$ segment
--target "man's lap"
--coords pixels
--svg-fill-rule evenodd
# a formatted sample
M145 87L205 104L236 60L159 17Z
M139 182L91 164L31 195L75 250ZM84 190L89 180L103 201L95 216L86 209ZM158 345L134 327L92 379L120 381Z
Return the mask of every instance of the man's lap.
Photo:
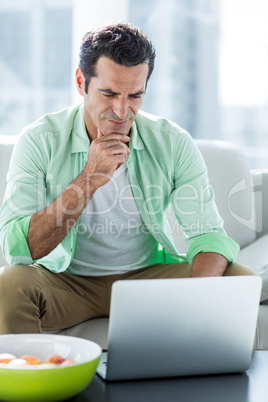
M163 265L156 265L116 275L83 277L67 273L52 273L44 267L37 264L29 266L20 265L1 268L0 283L0 287L3 293L1 303L5 302L14 311L18 310L15 305L27 305L28 316L22 319L11 311L9 319L11 323L16 319L23 327L24 320L32 319L33 324L33 328L41 327L44 330L52 330L69 327L90 319L109 316L112 283L118 280L158 279L163 278L189 278L191 273L191 265L187 262L183 263L175 263ZM224 275L254 275L254 272L249 268L235 263L229 265ZM37 307L35 310L33 306Z

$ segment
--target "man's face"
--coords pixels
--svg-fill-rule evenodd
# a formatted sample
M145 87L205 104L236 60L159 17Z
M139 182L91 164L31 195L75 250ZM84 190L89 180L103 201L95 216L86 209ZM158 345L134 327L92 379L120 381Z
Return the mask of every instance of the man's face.
M144 96L149 67L147 63L143 63L136 66L130 67L119 65L103 55L98 61L96 67L97 76L90 79L87 93L85 93L85 80L81 70L77 68L76 77L77 87L79 92L84 98L84 104L85 122L87 130L91 140L97 138L98 128L105 135L111 133L128 134L132 124L138 111L141 106Z

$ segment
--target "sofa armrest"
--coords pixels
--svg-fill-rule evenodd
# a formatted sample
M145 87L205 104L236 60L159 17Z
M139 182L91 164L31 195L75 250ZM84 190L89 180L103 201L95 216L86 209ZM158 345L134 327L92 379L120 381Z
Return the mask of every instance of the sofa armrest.
M268 233L268 207L267 209L268 201L268 169L258 169L260 170L255 170L251 172L251 182L252 190L254 194L255 205L256 223L256 229L257 239Z

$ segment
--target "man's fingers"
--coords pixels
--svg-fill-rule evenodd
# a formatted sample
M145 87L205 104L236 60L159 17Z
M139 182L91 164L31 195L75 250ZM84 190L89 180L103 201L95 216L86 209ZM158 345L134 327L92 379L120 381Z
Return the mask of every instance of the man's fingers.
M99 128L98 130L98 137L96 138L100 138L104 136L104 135L100 130Z
M112 140L103 141L99 141L98 145L100 149L102 149L118 147L125 149L129 149L128 147L123 141L111 139Z
M127 135L115 133L112 133L105 135L98 129L98 135L97 137L98 139L104 137L105 139L105 141L115 140L124 142L128 142L130 141L130 137Z

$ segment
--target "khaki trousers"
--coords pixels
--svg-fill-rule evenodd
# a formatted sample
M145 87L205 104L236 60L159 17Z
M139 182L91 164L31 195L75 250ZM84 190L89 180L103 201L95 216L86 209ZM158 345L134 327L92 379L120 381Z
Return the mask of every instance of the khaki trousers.
M112 284L117 280L131 279L186 278L190 276L191 265L187 263L173 263L175 264L157 265L117 275L101 276L78 276L66 273L56 274L37 264L28 266L22 265L9 266L0 268L0 334L19 333L40 333L44 330L55 330L69 327L90 319L104 317L108 317L109 313ZM254 271L247 267L234 263L229 265L224 275L255 275Z

